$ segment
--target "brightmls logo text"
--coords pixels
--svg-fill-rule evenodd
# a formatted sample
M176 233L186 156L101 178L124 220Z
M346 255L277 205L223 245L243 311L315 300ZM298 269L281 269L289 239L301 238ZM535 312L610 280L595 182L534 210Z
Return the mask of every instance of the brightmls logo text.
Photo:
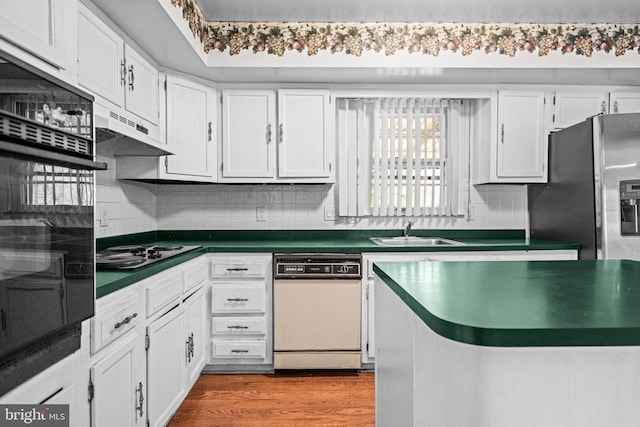
M45 427L69 427L69 405L0 405L0 427L30 426Z

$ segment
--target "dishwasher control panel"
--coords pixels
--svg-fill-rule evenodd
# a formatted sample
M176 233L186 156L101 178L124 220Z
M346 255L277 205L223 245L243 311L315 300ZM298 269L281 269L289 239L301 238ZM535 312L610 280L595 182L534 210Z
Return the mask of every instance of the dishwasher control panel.
M360 254L274 254L274 278L361 278L361 268L362 262Z

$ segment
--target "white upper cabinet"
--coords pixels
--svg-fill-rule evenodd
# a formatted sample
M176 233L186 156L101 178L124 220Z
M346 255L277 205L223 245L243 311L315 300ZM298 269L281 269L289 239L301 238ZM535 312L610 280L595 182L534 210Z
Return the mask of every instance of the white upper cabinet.
M126 45L122 38L85 6L79 3L78 11L78 83L82 86L96 95L155 125L159 124L159 102L158 71L130 46Z
M499 95L498 106L497 178L514 181L538 182L546 180L545 164L546 156L546 136L544 132L544 119L545 97L543 92L500 91Z
M276 99L274 91L266 90L224 90L222 104L222 153L221 180L228 178L274 178L276 169L275 161L276 127L275 121L276 115Z
M278 95L278 149L279 167L278 176L284 178L330 178L332 165L330 145L331 137L329 93L325 91L293 90L279 90Z
M562 129L574 125L583 121L590 117L600 114L609 112L606 92L564 92L558 91L554 95L553 129Z
M67 15L67 11L72 2L56 0L0 0L0 38L6 39L43 60L59 68L66 68L66 51L67 47L65 28L73 23L69 21L75 18L71 15Z
M127 110L148 121L154 124L158 124L159 120L159 75L157 69L147 61L131 47L125 46L126 85L125 92L125 106Z
M124 44L121 38L107 26L102 23L86 8L80 5L78 16L78 83L96 94L120 107L124 107L124 85L125 79L124 56Z
M322 90L224 90L222 100L221 182L307 182L328 183L334 181L333 162L334 151L332 144L332 123L329 92Z
M217 182L217 151L215 119L216 115L216 94L215 89L178 76L166 75L166 133L167 149L175 154L158 158L145 156L126 156L118 158L117 169L117 178L156 181Z
M524 91L507 90L501 91L489 101L480 102L476 111L477 119L473 149L473 184L498 183L533 183L546 181L547 129L545 118L546 97L544 91ZM491 128L486 124L492 123Z
M210 87L201 85L179 77L168 75L166 80L167 118L167 142L169 149L176 154L167 157L166 172L167 176L177 179L181 176L190 179L199 177L203 180L212 182L216 180L216 135L214 123L215 113L215 90Z
M640 112L640 93L636 92L610 92L610 113L614 114L619 113L636 113Z

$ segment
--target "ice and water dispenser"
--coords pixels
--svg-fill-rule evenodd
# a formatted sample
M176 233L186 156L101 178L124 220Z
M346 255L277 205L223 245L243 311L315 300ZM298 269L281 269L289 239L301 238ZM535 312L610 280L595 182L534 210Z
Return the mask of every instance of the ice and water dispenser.
M628 180L620 181L620 189L619 193L621 222L621 235L640 235L640 179L635 180Z

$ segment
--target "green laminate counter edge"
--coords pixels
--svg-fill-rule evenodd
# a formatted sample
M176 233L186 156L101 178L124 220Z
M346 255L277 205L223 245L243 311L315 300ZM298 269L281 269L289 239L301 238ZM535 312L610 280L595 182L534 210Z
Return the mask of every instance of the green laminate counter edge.
M200 254L209 253L357 253L382 252L441 252L533 250L578 250L580 245L567 243L525 238L524 232L520 230L415 230L411 235L422 236L437 236L454 239L464 243L464 246L400 247L379 246L368 239L373 236L395 236L399 234L398 230L242 230L235 231L198 230L194 231L157 231L97 239L96 244L98 251L111 246L130 244L177 244L203 246L199 251L164 261L134 272L108 271L98 271L96 275L96 298L102 297L192 258Z
M561 346L611 346L640 345L640 262L624 260L576 260L572 261L543 261L379 263L374 264L374 271L395 294L399 296L424 323L441 336L467 344L504 347Z
M98 271L96 274L96 298L101 298L111 293L124 288L154 275L172 267L176 266L185 262L203 255L207 251L202 249L198 249L163 261L136 271L129 272L125 271Z

